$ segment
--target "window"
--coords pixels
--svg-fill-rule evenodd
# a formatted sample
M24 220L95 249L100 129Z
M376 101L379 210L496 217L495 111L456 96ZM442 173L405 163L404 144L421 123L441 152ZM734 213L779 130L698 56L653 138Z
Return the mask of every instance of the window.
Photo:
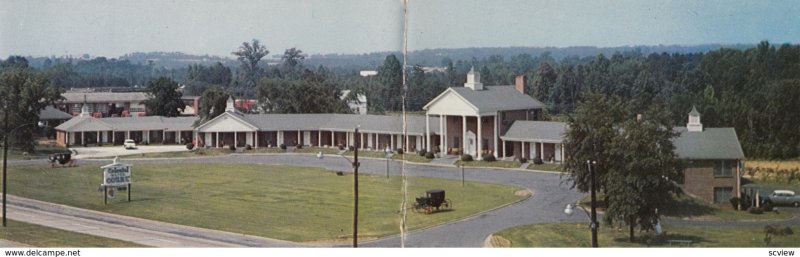
M715 187L714 190L714 203L720 204L721 203L728 203L730 199L732 196L732 187Z
M714 163L714 176L717 177L729 177L733 176L733 169L736 165L736 161L717 161L715 162Z

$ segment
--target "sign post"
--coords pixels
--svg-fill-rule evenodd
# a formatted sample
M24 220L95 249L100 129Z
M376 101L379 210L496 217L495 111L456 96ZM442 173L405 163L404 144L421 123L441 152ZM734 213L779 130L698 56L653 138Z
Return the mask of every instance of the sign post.
M119 187L125 186L128 193L128 201L132 200L131 199L131 170L132 165L118 162L118 157L115 157L113 163L100 167L103 171L103 183L100 185L103 187L104 195L104 204L107 204L108 200L109 192L109 186L113 192Z

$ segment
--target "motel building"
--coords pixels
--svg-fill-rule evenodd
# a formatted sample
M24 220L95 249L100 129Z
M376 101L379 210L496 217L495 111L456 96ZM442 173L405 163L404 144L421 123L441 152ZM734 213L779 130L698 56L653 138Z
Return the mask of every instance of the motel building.
M403 116L344 114L245 114L235 110L233 100L229 99L225 113L194 127L195 117L99 117L92 115L84 104L80 114L57 127L57 143L63 146L78 145L120 144L126 139L133 139L138 143L176 144L192 142L199 147L251 146L255 148L284 146L343 147L356 147L362 150L380 151L402 149L406 152L424 150L437 152L437 157L453 157L468 154L478 161L489 154L501 160L540 159L547 163L560 163L568 158L563 144L567 123L542 121L544 104L523 93L525 78L518 75L514 85L498 86L484 86L480 81L480 73L470 70L464 87L450 87L424 106L425 115L407 115L404 123ZM740 162L745 158L733 128L704 128L700 122L700 115L693 107L686 127L673 128L680 135L674 140L676 154L688 163L684 173L684 181L677 182L687 194L711 203L724 204L733 196L740 196ZM357 126L360 133L354 133Z

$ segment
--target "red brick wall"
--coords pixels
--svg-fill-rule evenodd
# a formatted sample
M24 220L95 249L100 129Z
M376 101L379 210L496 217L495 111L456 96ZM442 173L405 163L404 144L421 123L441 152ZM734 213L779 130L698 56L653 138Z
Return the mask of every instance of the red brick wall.
M733 177L714 177L714 161L694 161L689 167L685 169L684 176L684 184L680 186L686 194L696 197L701 200L710 203L714 203L714 187L729 187L733 188L732 196L735 196L739 189L736 186L736 181L735 177L737 172L735 167L732 172Z

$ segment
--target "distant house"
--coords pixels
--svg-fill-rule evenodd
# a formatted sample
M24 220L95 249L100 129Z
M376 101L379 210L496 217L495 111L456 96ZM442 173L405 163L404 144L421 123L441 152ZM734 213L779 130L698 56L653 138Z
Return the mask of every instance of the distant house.
M362 94L357 94L356 96L357 100L348 100L347 103L349 108L351 109L354 114L360 114L362 115L367 114L367 99L366 95ZM340 98L342 100L348 99L347 98L351 92L351 90L342 90L341 92L342 94Z
M81 109L85 103L91 116L99 118L104 117L144 116L146 112L144 101L148 99L146 92L67 92L62 94L64 100L57 102L56 107L62 111L76 116L81 113Z
M686 127L677 127L673 129L680 134L674 141L676 154L687 161L687 166L684 170L684 180L678 182L685 193L711 203L722 204L729 203L730 197L740 197L741 162L745 157L734 128L704 128L700 120L700 113L693 107L689 115L689 119Z

